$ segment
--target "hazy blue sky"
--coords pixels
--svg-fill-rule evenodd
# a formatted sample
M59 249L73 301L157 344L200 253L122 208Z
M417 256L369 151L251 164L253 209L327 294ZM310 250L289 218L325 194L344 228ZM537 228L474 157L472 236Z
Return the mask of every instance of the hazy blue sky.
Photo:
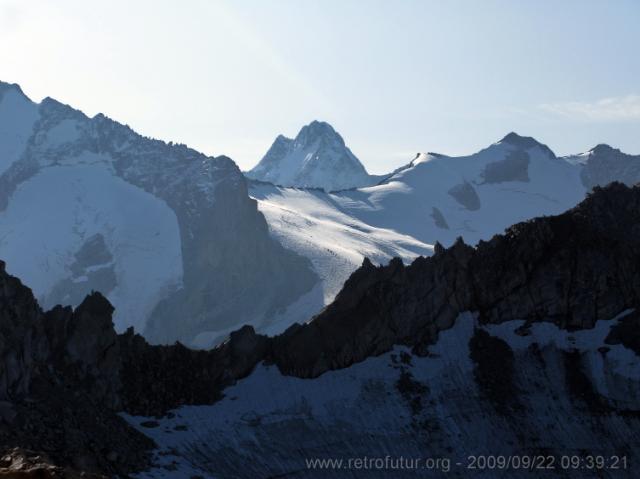
M640 0L578 1L429 1L301 0L171 1L50 1L0 0L0 79L19 83L35 101L49 95L91 114L102 112L149 136L182 142L210 154L229 154L244 170L256 164L279 132L293 137L302 125L316 118L332 123L371 172L382 173L408 161L417 150L454 154L471 153L513 131L539 139L559 154L585 151L601 141L640 154Z

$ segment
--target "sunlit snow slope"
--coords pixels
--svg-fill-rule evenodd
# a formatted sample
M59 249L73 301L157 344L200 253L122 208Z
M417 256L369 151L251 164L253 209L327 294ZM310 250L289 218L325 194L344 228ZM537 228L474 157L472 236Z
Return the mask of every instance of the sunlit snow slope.
M363 259L367 257L376 263L385 264L393 257L399 257L408 263L420 255L431 255L433 246L389 229L370 226L342 209L334 200L340 197L320 191L278 187L266 184L254 184L250 189L251 196L258 200L258 208L266 217L272 234L286 247L310 259L316 272L322 281L308 294L286 312L267 332L275 333L283 330L283 326L292 322L304 322L325 305L331 302L351 273L362 264Z
M451 157L434 154L420 154L407 166L379 185L354 191L341 193L336 201L343 208L366 223L395 230L432 244L438 241L445 245L451 244L459 235L472 245L482 239L488 239L512 224L538 216L556 214L576 205L585 195L587 190L581 181L579 168L559 159L545 146L530 138L510 134L502 140L475 154L463 157Z

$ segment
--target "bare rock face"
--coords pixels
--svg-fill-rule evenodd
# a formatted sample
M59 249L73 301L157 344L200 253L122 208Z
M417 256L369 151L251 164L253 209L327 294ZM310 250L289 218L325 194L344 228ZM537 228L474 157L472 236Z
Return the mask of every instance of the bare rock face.
M70 266L72 276L59 281L45 299L45 303L58 304L68 304L75 305L80 304L86 295L93 291L99 291L104 295L111 293L117 285L117 278L113 261L113 256L106 243L102 233L90 236L75 255L75 260Z
M589 188L596 186L603 186L613 181L620 181L629 186L634 185L640 181L640 155L632 155L626 154L617 149L605 144L600 144L589 151L584 163L584 167L581 173L581 178L584 185Z
M258 362L266 358L269 341L267 337L256 334L252 327L246 326L231 334L228 341L211 351L192 350L178 343L171 346L151 346L131 329L119 337L119 341L122 358L122 369L120 375L122 382L121 396L124 410L132 414L145 415L162 415L168 410L184 404L210 404L222 397L222 389L250 373Z
M14 448L5 452L0 459L0 477L15 479L31 479L35 478L42 479L56 478L77 479L106 479L108 476L101 474L94 474L83 471L79 471L69 467L62 467L55 464L51 458L39 452L25 450L18 448Z
M435 225L439 228L448 230L449 228L448 224L443 214L438 208L434 207L432 207L432 212L430 216L432 217Z
M73 478L76 471L100 472L110 475L145 468L153 442L128 426L114 411L121 408L119 375L121 367L120 350L111 319L113 308L101 294L93 293L74 311L70 308L57 307L46 313L42 312L29 289L4 272L4 263L0 262L0 382L0 451L4 455L0 469L8 471L16 477L55 477L54 473ZM36 451L47 455L50 459L32 458L23 451Z
M18 279L9 276L4 272L5 262L0 262L0 316L0 400L6 401L15 398L24 398L28 393L32 375L34 371L36 361L46 358L49 349L49 345L40 320L42 313L37 303L29 290L22 285Z
M640 312L636 310L626 315L617 322L617 324L612 327L609 334L606 339L605 342L612 345L621 344L628 349L632 350L636 355L640 356Z
M530 161L529 155L526 151L516 150L511 152L505 159L487 164L482 174L485 183L498 183L514 181L529 182L528 168Z
M472 185L465 181L464 183L458 184L451 188L448 192L460 205L470 211L475 211L480 209L481 204L480 199Z
M495 337L480 329L476 330L469 343L470 357L474 364L474 377L482 394L490 400L498 413L506 415L520 408L514 394L516 387L513 380L514 374L514 354L511 348L504 340Z
M508 144L515 148L505 158L501 160L488 163L481 174L482 182L488 184L508 182L529 182L529 167L531 159L528 149L537 148L545 155L551 159L556 159L555 155L547 146L536 141L534 138L521 136L513 132L511 132L502 139L501 143Z

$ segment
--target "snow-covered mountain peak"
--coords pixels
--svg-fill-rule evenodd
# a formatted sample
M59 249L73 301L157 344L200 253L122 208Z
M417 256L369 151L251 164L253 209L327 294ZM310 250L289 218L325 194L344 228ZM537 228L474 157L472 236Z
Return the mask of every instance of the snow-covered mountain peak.
M581 178L584 184L587 188L591 188L597 185L603 186L613 181L619 181L629 185L633 185L640 181L640 155L632 155L624 153L620 149L614 148L606 144L599 144L584 154L564 158L569 162L582 165Z
M418 164L427 162L438 156L437 154L429 153L418 153L415 158L411 161L409 165L414 166Z
M601 155L621 153L621 150L614 148L607 144L598 144L588 152L591 154L596 155Z
M301 129L295 139L279 135L259 164L246 174L249 178L272 183L277 185L307 188L321 188L327 191L332 191L370 185L376 182L377 177L369 175L362 164L346 145L343 138L327 122L313 121Z
M304 148L314 146L314 143L320 141L328 143L324 146L330 146L334 143L336 147L346 148L344 140L339 133L336 132L331 125L325 122L315 120L302 128L297 136L294 140L297 146Z
M534 139L535 138L522 136L515 132L511 132L501 139L499 143L507 143L524 149L528 149L538 145L540 144Z
M27 98L26 96L19 85L15 83L12 83L4 82L0 80L0 100L4 93L9 91L13 91L19 94L25 98Z
M18 85L0 82L0 177L21 155L29 139L34 125L39 118L38 106L27 98ZM0 190L0 209L2 206L2 190Z
M515 150L524 151L528 151L537 148L541 150L545 155L555 159L556 156L548 146L541 143L532 137L522 136L514 132L510 132L497 143L494 145L507 145Z
M90 118L81 111L74 108L67 104L50 97L45 97L40 104L40 108L46 110L50 114L55 112L58 116L70 119L85 120L90 120Z
M556 156L548 147L531 137L527 137L511 132L497 142L492 144L476 153L461 157L455 157L433 152L419 153L407 164L397 169L385 178L382 183L400 179L404 181L411 176L433 175L432 168L450 172L454 169L459 168L458 163L464 168L463 173L464 177L479 183L487 182L492 183L499 183L509 181L528 181L528 170L531 162L541 162L545 163L550 159L555 160ZM539 167L545 169L545 165ZM420 179L418 183L424 181Z
M21 112L15 111L9 112L9 109L16 110L27 104L35 105L24 93L19 85L0 81L0 106L4 111L5 121L11 121L6 116L13 114L18 114Z

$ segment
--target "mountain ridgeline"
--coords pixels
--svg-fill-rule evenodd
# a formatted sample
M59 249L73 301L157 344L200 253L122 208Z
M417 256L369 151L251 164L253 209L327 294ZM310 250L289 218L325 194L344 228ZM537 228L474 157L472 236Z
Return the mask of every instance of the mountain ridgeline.
M502 234L473 248L460 240L448 249L437 244L434 256L419 258L406 267L399 260L377 268L367 261L351 276L333 303L307 324L293 326L273 339L256 334L249 325L231 334L229 340L211 351L192 351L181 345L153 347L131 330L117 336L111 322L112 306L98 292L88 296L77 309L58 307L43 313L29 290L2 269L0 273L0 402L3 421L10 426L0 429L0 442L34 450L45 450L58 464L110 472L144 468L148 463L149 442L115 415L118 410L137 415L161 415L181 405L212 403L224 396L224 389L250 374L258 364L275 364L282 374L312 379L332 370L342 369L389 351L396 345L408 346L416 357L430 358L430 351L444 331L454 327L462 312L476 313L480 324L499 324L517 319L524 320L519 333L526 335L528 329L543 322L571 331L591 329L601 320L608 320L640 306L640 188L614 183L604 188L598 188L576 207L556 217L544 217L515 225ZM621 331L638 328L637 315L630 314L611 328L610 341L639 352L632 337L621 337ZM482 357L485 365L507 353L500 347L489 347L483 332L474 341L474 358ZM47 414L52 414L64 389L76 391L73 403L63 406L60 425L48 432ZM609 414L640 414L640 406L627 397L626 410L591 391ZM496 390L489 386L488 392L507 404L515 389ZM97 450L90 439L106 432L115 439ZM588 388L589 379L579 375L571 387ZM573 370L582 368L579 355L568 359ZM73 415L72 408L76 401L82 404L83 415ZM477 370L478 381L490 381L485 370ZM92 417L91 408L100 408L100 413Z
M281 187L251 181L249 194L258 201L258 208L266 217L272 234L284 245L310 260L320 279L320 292L306 310L298 307L295 321L302 322L330 303L351 273L368 257L373 264L386 264L393 257L398 256L408 263L420 255L430 255L435 242L450 247L460 235L469 246L488 240L514 224L540 216L557 215L577 205L594 186L603 186L615 180L631 186L640 180L640 157L625 154L603 144L583 154L560 158L547 146L530 137L509 133L504 138L473 154L462 156L450 156L434 153L420 153L410 162L372 186L329 193L315 189ZM262 330L271 334L283 331L284 327L278 330Z
M278 334L295 322L303 322L329 304L365 256L381 265L398 255L408 262L420 255L430 255L436 242L449 246L461 235L472 246L514 224L537 216L558 214L576 205L592 187L616 180L631 184L640 179L639 159L602 144L582 155L558 159L549 148L535 140L512 133L474 155L459 157L420 153L409 165L383 177L369 175L338 133L329 124L315 121L303 128L295 139L279 137L261 163L246 175L264 182L248 181L229 157L211 158L183 145L149 139L99 113L94 118L48 97L36 104L17 85L0 82L0 243L0 254L8 271L25 281L45 309L62 303L76 306L93 290L102 292L115 307L114 322L119 333L131 325L153 343L169 344L177 340L192 347L209 348L243 324L252 325L260 334ZM277 187L263 181L295 187Z
M307 260L287 250L270 237L267 223L248 194L246 180L234 162L227 157L208 157L186 146L150 139L100 114L90 119L79 111L48 97L38 104L29 100L18 86L0 82L0 230L0 255L9 269L31 287L44 308L60 304L78 305L92 290L100 290L116 307L114 321L121 332L131 325L156 344L176 341L208 348L238 326L237 320L260 327L313 287L317 279Z

